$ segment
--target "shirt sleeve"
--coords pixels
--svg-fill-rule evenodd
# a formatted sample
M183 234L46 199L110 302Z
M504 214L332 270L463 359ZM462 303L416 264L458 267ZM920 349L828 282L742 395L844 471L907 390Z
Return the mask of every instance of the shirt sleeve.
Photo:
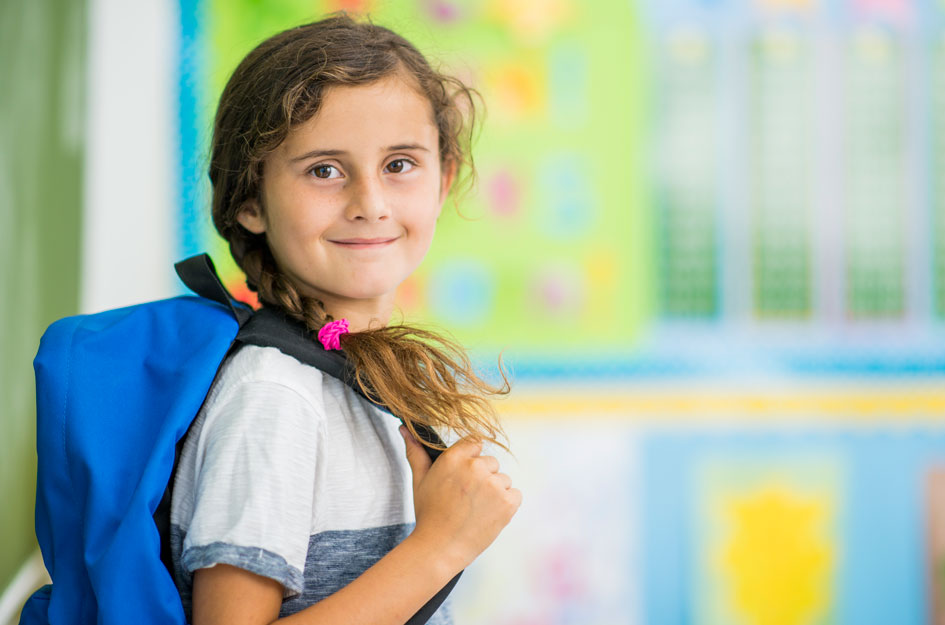
M312 520L313 498L318 446L324 423L321 413L310 401L288 386L272 381L248 381L221 390L210 404L197 443L193 518L183 544L181 559L184 570L188 573L217 564L229 564L277 581L283 585L286 598L301 593Z

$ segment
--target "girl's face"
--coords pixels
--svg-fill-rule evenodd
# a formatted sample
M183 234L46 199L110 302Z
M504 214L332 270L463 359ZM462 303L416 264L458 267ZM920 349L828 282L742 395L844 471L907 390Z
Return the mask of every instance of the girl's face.
M335 318L348 317L353 331L364 329L372 318L386 323L392 309L396 287L416 269L429 248L440 211L456 172L452 167L441 171L438 134L429 101L399 76L394 75L363 86L334 86L325 92L318 114L290 132L284 143L265 159L260 197L245 203L237 218L251 233L264 233L278 266L303 293L320 299Z

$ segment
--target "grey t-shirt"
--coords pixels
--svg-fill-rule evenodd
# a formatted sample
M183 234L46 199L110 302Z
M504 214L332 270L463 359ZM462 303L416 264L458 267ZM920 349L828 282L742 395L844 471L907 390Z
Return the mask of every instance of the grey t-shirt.
M189 619L191 615L193 571L220 563L229 564L278 581L285 589L280 617L290 615L338 591L376 562L412 531L414 519L410 471L396 419L371 405L343 383L272 348L244 346L225 364L184 444L175 480L171 510L171 547L176 580ZM447 601L428 623L444 625L452 622Z

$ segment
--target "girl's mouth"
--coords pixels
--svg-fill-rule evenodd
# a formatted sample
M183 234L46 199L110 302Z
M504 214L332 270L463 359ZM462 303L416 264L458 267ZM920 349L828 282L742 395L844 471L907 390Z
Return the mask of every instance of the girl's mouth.
M397 240L400 237L380 237L376 238L354 238L339 240L329 240L333 243L349 249L374 249L381 248Z

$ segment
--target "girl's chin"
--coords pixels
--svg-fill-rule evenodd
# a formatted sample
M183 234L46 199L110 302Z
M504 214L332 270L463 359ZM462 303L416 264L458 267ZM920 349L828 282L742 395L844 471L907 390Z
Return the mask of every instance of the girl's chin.
M365 275L366 272L354 272L354 276L345 280L335 280L328 284L318 284L311 282L307 282L302 285L302 291L311 297L324 301L343 300L350 302L360 301L365 304L374 303L383 303L387 300L393 300L397 289L403 281L399 276L383 275Z
M377 285L376 288L365 288L363 284L359 289L340 289L331 293L328 297L332 297L350 301L360 301L365 303L382 301L393 298L398 285Z

